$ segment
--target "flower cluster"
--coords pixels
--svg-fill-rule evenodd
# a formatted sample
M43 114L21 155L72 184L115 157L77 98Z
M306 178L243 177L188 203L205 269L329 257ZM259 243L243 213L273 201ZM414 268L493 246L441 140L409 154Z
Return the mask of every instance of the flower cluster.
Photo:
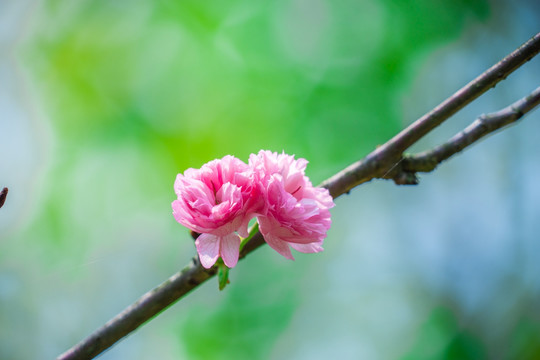
M290 247L305 254L323 251L322 244L331 223L329 208L334 206L333 200L326 189L314 187L305 173L307 163L305 159L294 160L294 156L261 150L258 154L251 154L248 164L232 156L209 162L198 169L187 169L184 174L178 174L174 186L178 199L172 202L173 215L179 223L200 234L195 242L201 263L206 268L212 267L220 256L227 267L232 268L238 261L241 238L248 237L248 223L256 216L260 231L268 245L288 259L294 259L291 253Z

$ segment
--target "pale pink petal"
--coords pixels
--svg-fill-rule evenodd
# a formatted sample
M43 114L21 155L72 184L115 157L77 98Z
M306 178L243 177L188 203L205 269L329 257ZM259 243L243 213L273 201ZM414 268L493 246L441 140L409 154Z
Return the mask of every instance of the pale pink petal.
M220 237L210 234L202 234L196 239L195 243L200 260L202 265L207 269L212 267L215 263L219 255L220 243Z
M262 234L266 234L271 232L274 228L279 226L279 221L278 223L275 219L264 216L259 216L258 215L257 220L259 224L259 229Z
M228 235L221 238L221 246L220 253L224 263L230 268L234 267L237 264L239 256L239 250L240 240L239 236L234 233Z
M252 218L253 217L250 217L246 216L243 220L241 224L237 229L238 234L242 237L245 238L249 236L249 230L248 232L249 223Z
M318 243L314 242L314 243L303 244L295 243L289 243L290 246L294 249L300 252L305 253L317 253L323 251L322 242Z
M241 217L237 217L231 221L220 227L214 230L210 231L210 233L214 234L214 235L222 237L234 232L239 228L242 222L242 218Z
M313 196L321 203L322 207L329 209L335 206L333 199L330 195L328 190L324 188L313 188Z
M295 260L290 250L289 245L287 242L283 241L276 237L271 234L263 234L263 237L270 247L286 258L291 260Z
M290 175L287 179L284 185L286 191L292 194L294 194L300 190L304 185L305 187L304 175L301 173L297 172Z
M308 162L307 160L303 158L298 158L300 159L296 160L296 167L299 171L304 172L307 166Z

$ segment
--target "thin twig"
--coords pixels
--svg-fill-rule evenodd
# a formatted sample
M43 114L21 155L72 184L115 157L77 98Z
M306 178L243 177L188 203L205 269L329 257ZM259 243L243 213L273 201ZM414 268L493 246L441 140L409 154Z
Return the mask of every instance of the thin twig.
M431 172L442 162L448 159L485 136L511 124L516 122L526 114L540 104L540 86L529 95L517 101L511 105L503 109L493 113L481 116L462 131L444 143L431 150L413 155L407 155L403 157L399 171L394 174L389 174L388 178L394 178L400 176L400 172L411 174L418 172Z
M417 120L386 143L379 147L364 158L336 174L324 182L321 186L328 188L331 195L335 197L348 192L355 187L374 178L379 178L399 160L405 150L447 119L472 101L504 79L515 70L535 56L540 50L540 32L528 41L454 94L431 111Z
M438 125L500 81L538 53L540 49L540 33L530 40L445 101L362 160L348 167L321 184L328 189L334 198L346 193L356 186L384 174L402 157L402 152ZM195 257L191 264L159 286L144 295L137 301L81 342L60 356L59 359L88 359L96 356L130 333L216 273L215 267L209 270L203 268ZM239 258L244 257L265 243L259 232L243 248Z
M373 174L370 179L376 178L387 179L392 179L397 185L414 185L418 184L417 172L431 172L442 162L471 145L483 137L517 121L530 111L540 104L540 86L529 95L521 99L501 110L494 113L481 116L465 129L453 137L447 142L431 150L421 153L413 155L402 155L400 159L391 166L385 173L380 176ZM261 236L251 240L245 247L241 253L241 257L254 250L264 244L264 240ZM370 166L368 162L364 162L365 166ZM363 168L359 168L361 172Z

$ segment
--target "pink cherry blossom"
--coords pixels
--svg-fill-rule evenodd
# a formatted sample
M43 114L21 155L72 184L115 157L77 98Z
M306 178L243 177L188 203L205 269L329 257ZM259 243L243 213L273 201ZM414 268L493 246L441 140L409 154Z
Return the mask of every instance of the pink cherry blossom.
M249 220L264 206L264 200L261 194L259 182L254 180L255 174L247 164L232 156L225 156L224 158L212 161L204 165L199 169L190 168L182 174L178 174L174 186L178 199L172 202L173 214L176 220L181 224L192 230L201 234L195 242L201 263L206 268L212 267L220 256L227 267L234 267L238 260L239 254L240 236L247 237Z
M288 259L294 259L289 248L291 247L298 251L306 253L313 253L322 251L323 241L331 224L329 209L335 205L327 189L314 187L305 175L305 169L308 162L302 158L295 160L294 156L261 150L257 155L251 154L249 164L256 173L263 187L266 204L265 208L257 217L261 233L269 246Z

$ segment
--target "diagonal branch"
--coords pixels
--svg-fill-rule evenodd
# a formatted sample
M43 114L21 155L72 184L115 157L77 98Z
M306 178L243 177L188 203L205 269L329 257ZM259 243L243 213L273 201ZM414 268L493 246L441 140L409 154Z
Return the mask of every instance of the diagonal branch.
M165 309L181 297L185 295L194 288L200 285L217 273L216 268L208 269L203 268L197 258L193 258L191 263L187 265L184 269L177 273L155 288L145 294L134 303L125 309L88 337L58 357L58 359L91 359L112 346L116 342L135 330L141 325Z
M471 145L485 136L511 124L516 122L526 114L540 104L540 86L529 95L519 100L503 109L493 113L481 116L465 129L453 137L447 142L431 150L414 155L406 155L400 154L400 159L394 161L382 175L378 175L375 173L369 173L370 178L364 182L377 178L388 179L392 179L398 185L418 185L417 172L431 172L442 162ZM261 236L251 240L244 248L241 254L242 257L264 244L264 240ZM374 164L363 160L357 169L360 173L370 168ZM327 184L323 183L321 186L332 189L332 183ZM340 193L333 197L337 197L342 194Z
M405 155L399 165L384 178L392 178L398 184L416 184L416 172L431 172L442 162L448 159L487 135L516 122L526 114L540 104L540 86L529 95L519 100L503 109L493 113L481 116L478 118L466 128L446 142L431 150L413 155Z
M399 163L405 150L459 110L485 92L533 57L540 51L540 34L537 34L527 42L435 108L383 145L358 162L351 165L322 183L321 186L328 188L334 198L348 192L353 188L374 178L382 178ZM138 300L89 336L63 354L57 359L87 359L95 357L162 311L196 287L216 274L216 269L204 269L196 257L188 266L154 289L145 294ZM243 248L239 258L242 258L265 243L259 232Z
M428 113L417 120L386 143L379 147L361 160L349 166L325 181L321 186L328 188L331 195L335 197L347 192L359 185L370 180L383 177L399 160L405 150L447 119L472 101L504 79L516 69L535 56L540 50L540 32L528 41L468 84L459 90Z

